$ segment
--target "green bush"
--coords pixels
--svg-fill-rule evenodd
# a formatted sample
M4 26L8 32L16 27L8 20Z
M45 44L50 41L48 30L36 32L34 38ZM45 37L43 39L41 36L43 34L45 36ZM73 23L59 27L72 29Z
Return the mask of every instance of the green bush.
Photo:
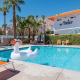
M54 31L47 30L47 32L46 30L44 34L54 34Z
M80 34L72 34L68 35L54 35L46 36L45 39L46 42L49 40L53 41L54 44L57 44L57 40L60 39L62 40L60 41L66 41L66 39L69 39L69 44L72 45L80 45Z
M3 32L0 28L0 35L3 35Z
M28 43L30 39L29 38L25 38L24 40L23 38L23 43Z

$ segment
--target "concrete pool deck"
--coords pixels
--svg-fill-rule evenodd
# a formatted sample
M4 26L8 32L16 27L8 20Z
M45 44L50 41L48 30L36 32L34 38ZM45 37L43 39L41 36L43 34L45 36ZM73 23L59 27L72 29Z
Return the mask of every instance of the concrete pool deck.
M14 64L16 71L14 72L7 70L3 67L0 67L0 80L80 80L80 72L70 70L64 69L53 67L42 65L36 64L25 62L20 61L16 60L11 60L14 61ZM11 66L13 65L9 64L7 65L6 66L6 67L11 68L13 67Z
M12 71L7 70L3 67L0 67L0 80L80 80L80 72L66 69L59 68L53 67L42 65L31 63L21 61L15 60L10 60L14 62L14 64L16 71L14 72L10 72ZM80 46L76 45L77 46L71 45L54 45L52 46L60 47L75 47L80 48ZM35 46L50 46L52 45L20 45L20 48L24 47ZM9 64L7 65L6 66L6 67L11 68L13 67L11 66L13 65Z

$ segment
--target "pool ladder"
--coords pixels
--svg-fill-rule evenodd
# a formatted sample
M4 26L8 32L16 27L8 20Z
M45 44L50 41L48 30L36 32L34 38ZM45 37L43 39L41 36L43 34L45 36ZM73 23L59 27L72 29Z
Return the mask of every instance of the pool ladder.
M50 46L52 44L53 47L53 41L52 40L48 40L46 43L47 46L48 43L48 41Z

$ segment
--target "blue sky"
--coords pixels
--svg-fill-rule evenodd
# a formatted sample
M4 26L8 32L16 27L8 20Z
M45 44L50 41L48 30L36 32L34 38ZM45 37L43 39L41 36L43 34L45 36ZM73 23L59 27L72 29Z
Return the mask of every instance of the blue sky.
M38 15L40 19L41 15L45 15L45 17L48 17L53 16L57 14L59 14L65 12L71 11L77 9L79 9L80 7L80 0L23 0L25 1L25 5L20 5L21 9L21 12L18 12L16 9L16 14L21 15L19 16L26 17L26 19L28 15L35 15L33 16ZM7 13L6 17L6 21L7 25L13 24L10 22L9 23L10 19L14 18L13 17L13 12L12 7L9 12L10 13ZM0 27L1 27L3 23L4 25L4 17L2 12L0 10ZM3 0L0 0L0 6L1 8L1 4Z

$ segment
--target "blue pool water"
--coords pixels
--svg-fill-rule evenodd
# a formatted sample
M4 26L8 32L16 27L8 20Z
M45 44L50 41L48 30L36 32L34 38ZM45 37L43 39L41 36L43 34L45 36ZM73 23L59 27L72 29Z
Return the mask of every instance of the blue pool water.
M64 47L66 48L62 47L48 47L38 46L34 46L36 47L31 47L31 48L34 52L35 48L38 48L38 54L36 58L32 60L27 59L29 60L23 60L26 62L34 63L44 65L55 67L63 68L77 71L80 71L80 48L72 48ZM0 53L0 57L9 58L10 58L11 52L14 50L9 50L5 51L1 51ZM19 50L24 50L28 48L27 46L26 48L23 48Z

